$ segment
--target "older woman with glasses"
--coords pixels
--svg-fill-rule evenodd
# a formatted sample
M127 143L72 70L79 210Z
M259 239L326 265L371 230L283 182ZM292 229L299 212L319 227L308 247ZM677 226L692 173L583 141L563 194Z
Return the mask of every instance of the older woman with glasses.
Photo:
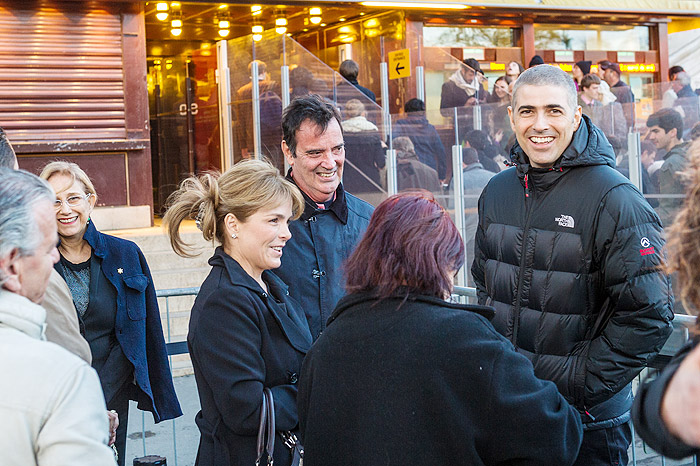
M45 166L40 176L49 182L56 194L55 208L58 231L60 260L54 266L68 284L77 310L82 334L89 343L92 356L92 365L98 373L108 409L116 411L120 420L115 442L120 466L125 464L126 430L130 400L138 401L140 409L151 411L156 422L177 417L182 414L173 386L153 282L143 254L135 243L101 233L95 227L89 217L97 201L97 194L88 176L77 164L57 160Z

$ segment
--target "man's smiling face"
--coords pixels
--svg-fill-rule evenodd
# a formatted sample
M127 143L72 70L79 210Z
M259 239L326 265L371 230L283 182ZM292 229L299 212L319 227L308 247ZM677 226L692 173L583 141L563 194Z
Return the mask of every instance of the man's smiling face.
M512 128L516 135L518 143L528 157L532 166L540 168L551 167L561 155L571 142L574 132L578 129L581 118L581 107L571 108L566 88L558 86L546 86L524 85L518 88L513 100L513 106L508 108Z

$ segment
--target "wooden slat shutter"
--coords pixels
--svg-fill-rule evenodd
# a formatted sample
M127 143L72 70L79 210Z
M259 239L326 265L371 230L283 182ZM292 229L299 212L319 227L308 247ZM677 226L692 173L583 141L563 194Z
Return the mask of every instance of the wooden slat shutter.
M50 142L84 140L107 140L124 139L126 135L124 104L124 84L121 17L119 13L108 11L103 4L88 10L84 5L96 5L91 2L47 4L37 2L33 10L0 6L0 124L13 142Z

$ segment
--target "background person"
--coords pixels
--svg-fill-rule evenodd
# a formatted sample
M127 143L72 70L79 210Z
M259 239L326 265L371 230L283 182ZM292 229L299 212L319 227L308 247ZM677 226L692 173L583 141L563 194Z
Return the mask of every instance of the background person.
M201 434L196 466L249 466L255 464L258 429L264 388L270 388L274 399L276 430L274 463L283 466L291 465L291 454L280 434L283 430L297 432L296 383L302 360L311 344L311 335L303 312L289 294L287 286L269 270L280 266L284 246L291 236L288 223L299 216L303 208L303 199L297 188L281 176L276 168L262 161L250 160L235 165L218 179L211 175L185 179L170 200L171 204L164 218L173 249L180 255L188 256L188 249L179 236L178 228L185 218L195 218L206 240L220 243L209 263L212 269L202 285L192 310L187 341L193 364L201 408L195 419Z
M314 339L318 337L337 302L342 297L344 279L341 265L354 249L369 222L373 206L345 191L340 181L343 174L345 159L344 141L340 115L335 107L316 94L302 98L296 98L285 110L282 123L284 137L281 146L290 167L287 178L299 188L304 198L304 210L299 219L290 224L292 239L287 243L281 266L275 272L290 288L290 295L299 302L306 315Z
M629 180L615 170L615 154L604 136L581 111L572 78L558 67L543 65L525 71L516 82L510 114L517 141L510 154L514 166L492 177L479 199L479 224L476 236L475 259L472 269L480 303L491 303L495 309L494 327L532 361L537 377L555 382L561 394L579 411L584 425L583 441L576 466L627 465L627 451L632 439L628 413L632 403L631 382L661 348L671 332L673 299L668 276L659 269L663 261L663 229L655 212Z
M9 465L63 465L106 466L115 464L113 451L107 447L108 427L105 404L96 373L86 362L55 344L44 341L45 310L40 307L54 263L58 260L56 224L53 218L54 193L49 185L32 174L0 166L0 294L0 421L0 449L1 463Z
M647 380L641 384L636 395L632 415L637 433L650 447L668 457L678 459L700 454L700 362L699 333L697 325L689 341L654 380ZM669 256L667 266L669 272L675 272L679 291L678 296L685 308L697 313L700 308L700 270L697 265L700 260L700 243L697 231L700 220L700 143L694 141L690 149L689 184L686 199L674 223L667 227Z
M53 217L57 223L60 242L58 246L60 258L55 267L67 283L77 310L82 332L90 346L93 367L98 373L108 409L116 411L120 420L115 443L118 453L120 466L125 464L129 400L139 401L139 409L152 412L155 422L176 418L182 414L174 389L163 334L155 290L148 266L141 250L133 242L100 233L89 218L98 198L94 187L86 173L75 163L57 161L46 164L40 176L52 186L56 194Z
M646 125L649 129L646 140L650 141L656 146L657 150L665 152L663 158L664 162L655 174L658 182L659 194L673 196L668 198L660 198L657 209L663 225L671 225L683 202L683 195L686 189L686 181L683 174L688 162L686 157L690 142L682 142L683 126L683 120L680 114L672 109L662 109L648 117Z
M405 117L401 119L396 120L392 129L392 138L408 137L413 144L416 154L421 162L433 169L436 170L440 179L444 180L446 176L446 152L436 128L428 122L425 112L425 104L421 99L413 98L406 102L404 106Z
M337 305L326 329L309 352L303 364L299 389L299 416L307 466L383 465L398 466L501 464L568 465L575 459L582 435L578 414L557 392L553 384L537 379L528 360L515 352L511 344L495 332L489 321L493 311L490 307L448 303L454 275L464 263L464 244L449 215L428 193L413 193L393 195L376 208L366 234L347 263L347 294Z
M397 152L397 183L399 191L414 189L423 189L435 193L440 193L442 190L442 185L437 173L434 169L421 162L415 152L414 146L410 138L403 136L393 139L393 147Z
M386 164L385 148L377 127L371 122L367 120L364 103L357 99L351 99L345 104L343 113L346 118L342 123L342 127L344 135L346 159L343 180L344 189L354 194L359 195L371 196L382 195L382 181L380 177L380 169L384 168Z
M359 74L359 65L353 60L345 60L340 65L338 71L341 76L346 80L356 89L366 96L370 100L376 103L376 96L371 90L359 84L357 78ZM347 84L341 82L338 86L338 104L341 105L353 98L353 93L348 91L346 88Z

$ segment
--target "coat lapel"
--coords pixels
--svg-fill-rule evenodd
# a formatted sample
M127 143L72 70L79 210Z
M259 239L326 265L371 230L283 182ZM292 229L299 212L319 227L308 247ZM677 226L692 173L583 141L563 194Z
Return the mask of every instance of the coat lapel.
M291 303L286 285L277 277L273 273L266 271L263 276L269 287L270 295L266 300L267 307L271 312L273 316L280 326L290 343L298 350L305 353L310 349L312 342L312 337L306 319L300 313ZM280 297L282 302L278 302L271 296L276 296Z
M290 344L296 349L305 354L310 349L312 342L312 337L305 317L293 306L286 286L281 279L269 271L263 272L263 279L268 285L269 293L265 293L257 282L245 272L238 263L224 252L222 248L217 248L217 252L210 262L218 257L222 260L233 285L246 287L259 296L282 330ZM273 296L278 298L279 303Z

